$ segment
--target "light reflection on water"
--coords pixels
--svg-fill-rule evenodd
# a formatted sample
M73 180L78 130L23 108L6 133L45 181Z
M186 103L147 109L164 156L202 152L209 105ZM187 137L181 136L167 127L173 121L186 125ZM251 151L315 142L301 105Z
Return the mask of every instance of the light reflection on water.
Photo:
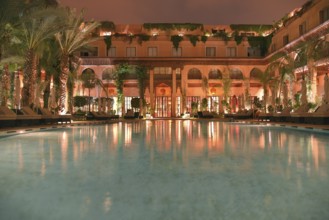
M329 219L329 194L327 189L329 185L329 166L327 160L329 135L262 126L240 125L220 122L183 120L150 121L117 123L109 125L79 127L57 131L40 132L9 137L0 139L0 219L192 219Z

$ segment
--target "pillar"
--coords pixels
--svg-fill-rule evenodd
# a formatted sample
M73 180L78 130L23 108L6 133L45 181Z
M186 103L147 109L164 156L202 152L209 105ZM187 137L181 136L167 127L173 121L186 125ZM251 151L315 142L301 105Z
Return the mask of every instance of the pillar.
M177 88L176 77L176 69L173 68L172 71L172 92L171 109L171 115L172 117L176 117L176 92Z
M154 90L154 70L152 67L150 70L150 76L149 80L150 84L149 86L150 90L150 101L151 113L153 117L154 115L155 106L154 99L154 95L155 97Z

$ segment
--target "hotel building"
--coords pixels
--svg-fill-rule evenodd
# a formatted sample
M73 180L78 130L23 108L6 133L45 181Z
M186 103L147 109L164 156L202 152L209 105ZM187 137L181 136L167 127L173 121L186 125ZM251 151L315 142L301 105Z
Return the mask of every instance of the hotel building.
M120 115L131 108L130 100L134 97L139 97L138 79L133 69L126 75L124 82L122 107L118 108L117 103L117 90L114 78L114 74L119 64L128 64L134 66L143 66L147 68L144 96L150 111L154 117L176 117L183 113L192 111L192 102L198 103L200 108L201 101L207 99L207 110L217 113L223 111L223 100L225 99L233 112L243 109L253 107L253 98L258 97L261 101L264 97L263 84L259 76L264 73L266 67L283 53L288 55L295 61L293 73L295 77L287 83L289 87L289 99L293 100L294 94L300 92L300 82L304 75L310 76L311 90L308 102L320 102L323 94L323 79L329 68L329 55L328 48L323 48L315 59L305 58L306 62L302 62L303 56L299 52L301 47L309 42L329 42L329 0L313 0L296 9L273 25L215 25L193 24L164 24L154 23L122 25L104 21L98 31L101 39L90 44L91 49L81 50L80 55L82 62L78 74L94 73L98 79L101 79L106 89L107 93L98 88L92 89L91 94L94 98L101 97L112 97L114 101L113 109ZM266 104L273 106L279 90L270 86ZM77 95L88 95L78 84L75 93ZM276 70L272 74L279 79L280 71ZM310 59L314 68L310 68Z

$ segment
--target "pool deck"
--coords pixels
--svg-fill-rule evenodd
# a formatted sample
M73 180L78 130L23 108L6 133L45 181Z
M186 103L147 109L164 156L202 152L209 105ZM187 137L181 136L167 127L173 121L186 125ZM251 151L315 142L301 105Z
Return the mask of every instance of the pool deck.
M185 120L206 121L204 120L211 121L224 121L232 123L239 123L255 125L267 125L272 126L289 128L300 129L308 131L313 131L324 132L329 134L329 125L302 124L298 123L280 122L259 121L251 119L235 120L234 121L220 118L204 119L192 118L188 119L176 118L155 118L153 119L127 119L107 120L101 121L103 120L91 121L72 121L72 123L64 124L40 125L34 126L16 127L0 128L0 137L5 136L25 133L32 132L36 132L46 130L66 128L70 127L79 126L93 125L110 124L120 122L147 120Z

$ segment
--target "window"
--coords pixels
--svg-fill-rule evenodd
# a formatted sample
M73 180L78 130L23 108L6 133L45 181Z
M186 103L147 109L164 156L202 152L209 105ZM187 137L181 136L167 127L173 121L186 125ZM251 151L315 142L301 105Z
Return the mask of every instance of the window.
M126 50L126 56L129 57L135 57L136 55L136 48L134 47L127 47Z
M98 55L98 47L93 47L91 48L87 50L88 49L82 50L80 52L80 56L83 57L97 57Z
M320 23L324 23L325 21L329 20L329 7L328 7L324 9L319 12L320 22Z
M155 47L148 47L148 56L152 57L156 57L157 55L157 48Z
M154 74L172 74L172 70L171 67L155 67L154 70Z
M188 75L188 79L197 80L201 80L202 78L202 74L200 70L196 68L193 68L189 70Z
M283 45L287 45L289 42L289 35L285 35L284 37L283 35Z
M115 57L116 55L116 47L112 47L108 49L108 56L111 57Z
M210 71L208 75L208 79L222 79L222 73L217 69L214 69L210 70Z
M226 56L229 57L236 57L236 47L227 47L226 50Z
M172 48L172 55L175 57L181 57L182 55L182 49L183 48L179 47L176 49L177 48Z
M305 34L306 32L306 22L303 22L303 23L299 25L299 35L301 36Z
M206 57L215 57L216 55L216 48L214 47L206 47Z

